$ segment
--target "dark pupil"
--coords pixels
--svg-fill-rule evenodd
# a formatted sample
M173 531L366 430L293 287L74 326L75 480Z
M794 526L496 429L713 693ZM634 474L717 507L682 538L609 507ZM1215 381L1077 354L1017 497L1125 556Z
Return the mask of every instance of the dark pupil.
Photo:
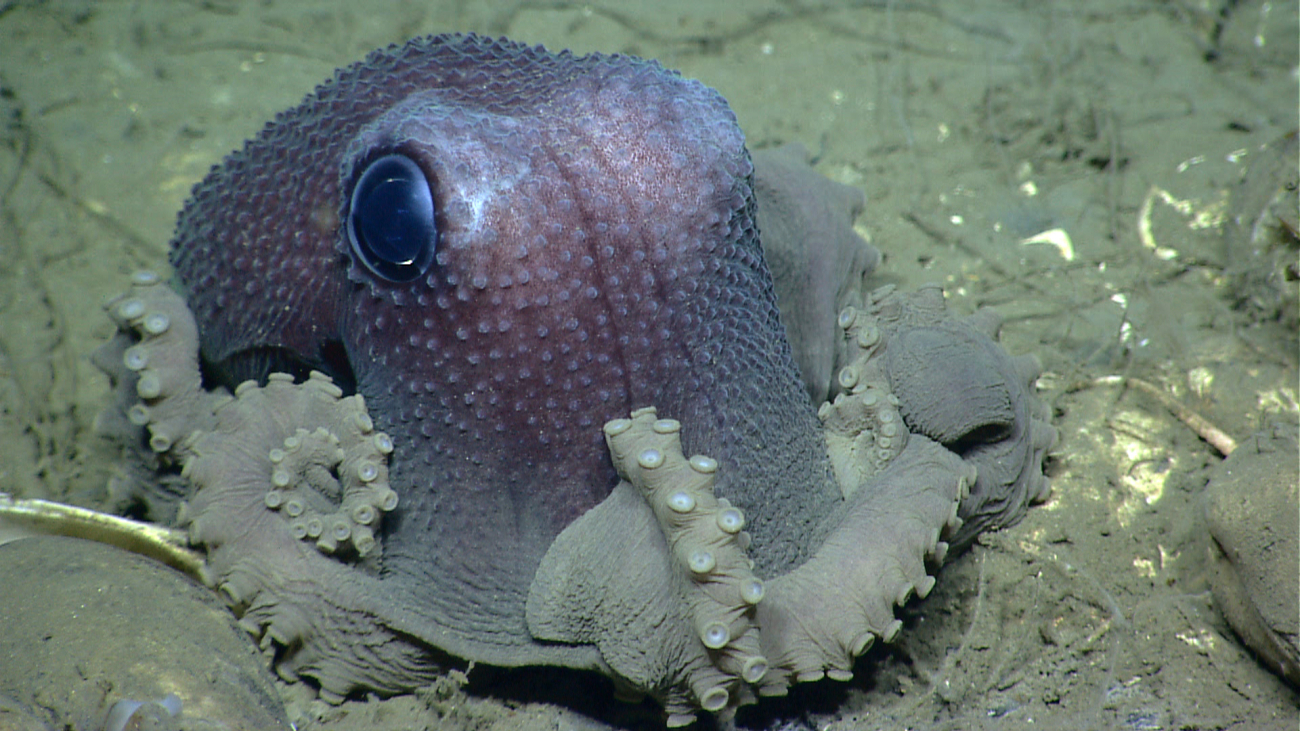
M422 171L409 159L400 155L390 155L372 162L354 188L350 213L350 235L354 251L373 272L391 281L408 281L421 275L431 263L436 242L436 229L432 196L429 185Z
M410 179L393 177L382 181L366 192L366 197L359 202L359 209L363 212L359 219L359 225L364 239L369 245L375 256L390 263L407 265L412 262L422 243L418 237L421 232L418 220L412 220L413 216L420 215L414 210L416 202L410 200Z

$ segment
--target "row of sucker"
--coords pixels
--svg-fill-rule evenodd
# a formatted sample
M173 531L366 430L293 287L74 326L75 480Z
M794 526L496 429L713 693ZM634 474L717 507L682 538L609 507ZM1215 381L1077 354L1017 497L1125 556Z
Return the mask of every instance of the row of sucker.
M755 612L767 593L764 584L752 571L752 563L745 551L750 541L743 513L712 491L718 464L714 459L698 454L687 459L681 451L680 422L658 418L654 407L635 410L629 418L610 421L603 428L615 467L624 480L636 487L652 508L679 571L690 579L687 594L684 598L697 637L712 665L695 669L687 680L690 694L680 693L664 698L670 728L691 723L697 708L715 712L736 704L741 682L752 685L762 682L768 671L768 661L761 651Z
M901 453L907 441L908 431L898 411L899 400L891 391L884 369L878 356L885 349L887 336L873 316L850 305L839 313L838 323L850 348L857 348L852 361L840 370L836 380L839 391L832 401L821 404L818 415L824 427L833 469L845 498L851 498L854 491L880 472Z
M137 400L127 408L126 416L134 426L148 428L148 446L158 455L170 453L176 445L195 430L209 427L208 421L197 415L210 414L217 398L202 388L197 347L185 347L190 343L197 343L197 327L185 303L154 272L140 271L132 274L130 291L106 302L105 309L120 331L134 343L121 352L121 366L125 368L124 377L133 380Z
M903 626L893 612L913 597L925 598L937 583L927 567L939 567L949 547L945 540L963 524L956 512L977 477L975 469L938 444L921 435L912 435L898 457L848 499L843 519L812 559L796 570L769 582L768 598L758 608L764 651L771 660L771 670L758 689L761 696L784 695L792 683L817 681L825 677L842 682L852 678L853 663L879 639L893 643Z
M1030 465L1042 465L1050 450L1057 445L1059 433L1051 424L1051 409L1045 401L1035 398L1030 401L1031 452ZM1038 378L1044 369L1037 356L1031 355L1013 356L1014 367L1027 392L1033 392ZM1042 469L1030 470L1027 480L1026 491L1030 504L1038 505L1045 502L1052 496L1052 483ZM975 313L970 319L977 317L980 313Z

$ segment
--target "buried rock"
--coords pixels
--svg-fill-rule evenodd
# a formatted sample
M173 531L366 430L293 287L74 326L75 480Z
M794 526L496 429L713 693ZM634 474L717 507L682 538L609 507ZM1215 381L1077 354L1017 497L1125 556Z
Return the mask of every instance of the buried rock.
M140 728L200 730L259 731L290 728L270 674L252 641L211 592L152 560L100 543L73 538L44 536L17 540L0 547L0 642L0 700L0 723L21 719L32 728L102 729L109 731Z
M1279 425L1244 440L1215 471L1204 495L1207 522L1212 539L1210 546L1211 581L1216 604L1243 641L1257 653L1262 662L1295 688L1300 689L1300 543L1297 513L1300 509L1300 469L1297 465L1296 427Z

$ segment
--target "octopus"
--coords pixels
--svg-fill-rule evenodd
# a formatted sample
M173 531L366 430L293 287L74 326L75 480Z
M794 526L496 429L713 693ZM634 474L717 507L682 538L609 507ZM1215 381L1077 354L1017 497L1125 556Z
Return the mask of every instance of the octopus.
M145 272L108 309L120 331L96 359L113 376L118 400L100 421L129 454L115 490L185 529L206 554L205 574L286 677L310 679L328 701L359 691L408 692L458 662L574 668L610 676L621 696L655 698L672 727L788 691L794 683L852 677L856 658L902 630L894 608L931 592L939 565L985 530L1011 525L1051 492L1042 464L1057 435L1033 389L1039 362L1002 350L996 312L953 316L940 287L863 289L881 254L853 231L863 194L813 173L802 147L750 152L734 115L718 92L649 61L621 55L576 55L471 35L441 35L383 49L340 71L214 168L183 207L171 248L172 284Z

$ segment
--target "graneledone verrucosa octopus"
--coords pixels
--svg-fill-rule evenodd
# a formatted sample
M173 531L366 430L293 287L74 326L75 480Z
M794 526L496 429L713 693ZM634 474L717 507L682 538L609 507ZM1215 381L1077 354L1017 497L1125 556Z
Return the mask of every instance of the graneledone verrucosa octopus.
M1009 525L1050 491L1041 465L1056 436L1031 388L1040 368L1032 357L1009 357L996 341L1000 320L989 311L953 318L939 288L861 290L880 255L851 229L863 195L812 173L799 147L750 154L732 111L716 91L645 60L615 55L572 55L467 34L418 39L343 69L211 171L182 210L172 247L173 287L145 273L109 309L121 332L98 358L116 379L119 404L101 423L122 438L133 461L117 490L143 502L157 519L188 527L191 541L207 552L207 575L288 676L311 678L329 700L363 689L397 693L427 683L452 657L503 666L547 665L594 670L661 702L672 727L825 677L844 679L874 639L892 640L901 627L893 608L932 589L934 568L983 529Z

